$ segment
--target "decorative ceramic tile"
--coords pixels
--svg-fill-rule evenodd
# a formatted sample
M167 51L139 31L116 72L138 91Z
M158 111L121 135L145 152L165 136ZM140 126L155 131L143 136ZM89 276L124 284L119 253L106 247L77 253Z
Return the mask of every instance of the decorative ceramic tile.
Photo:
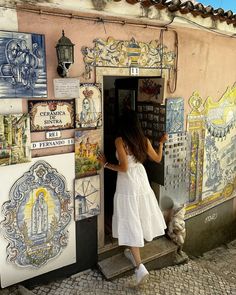
M0 90L0 97L12 98L23 97L46 97L47 95L46 59L45 58L45 39L43 35L14 32L0 31Z
M31 145L31 149L33 150L40 149L55 148L53 147L63 146L74 145L74 138L68 138L64 139L48 140L41 141L39 142L32 142Z
M38 158L33 158L31 162L18 165L16 170L13 166L0 167L1 180L4 184L0 189L1 198L0 203L1 210L0 217L1 224L0 245L0 264L1 286L4 287L45 273L76 262L75 228L75 224L73 216L73 204L72 200L73 196L74 170L74 153Z
M160 196L161 200L167 196L173 200L175 206L178 207L189 202L189 161L190 155L188 134L185 132L181 133L169 134L169 138L165 145L164 155L165 169L165 177L164 186L160 186Z
M48 139L61 138L62 134L61 136L61 131L59 130L55 131L49 131L45 133L45 138Z
M205 129L200 128L204 123L204 119L203 121L202 116L197 116L199 117L189 115L188 117L189 133L191 137L191 146L190 151L191 149L190 168L190 202L194 202L199 201L202 199L202 189L203 167L204 149Z
M94 176L77 179L75 181L75 220L80 220L94 216L99 214L100 212L100 178L99 174Z
M206 128L211 135L216 138L223 139L228 135L233 128L235 128L236 118L236 105L235 101L236 91L236 85L233 89L229 88L223 96L218 102L214 102L209 96L204 105L205 109L206 121Z
M51 259L55 258L67 245L68 241L68 235L66 228L70 221L71 217L71 210L68 206L71 200L71 195L69 191L66 191L66 184L64 176L61 175L45 161L37 161L24 175L15 182L10 191L9 196L10 200L3 204L2 209L4 216L14 216L10 221L6 219L2 224L5 233L5 237L10 243L7 250L7 260L14 263L19 266L24 267L30 266L39 267L46 263Z
M102 105L101 96L101 90L100 86L93 84L81 84L79 92L79 97L76 101L76 128L100 127L102 124L102 113L101 109Z
M141 125L145 135L147 136L152 143L154 147L158 147L160 138L165 132L165 115L166 111L165 109L165 105L143 102L137 102L138 117Z
M28 101L28 106L31 120L30 123L31 127L31 131L43 131L63 129L74 129L75 125L74 121L75 121L75 99L68 99L66 100L33 100Z
M236 120L236 105L235 101L236 93L236 86L228 89L219 101L215 102L209 97L204 104L205 126L206 130L204 155L203 178L203 185L202 198L203 200L210 197L217 192L222 193L226 188L229 196L233 193L234 188L233 184L235 175L235 160L236 132L235 124Z
M75 131L75 168L76 178L78 178L91 175L97 173L97 172L101 167L99 162L97 159L97 153L101 148L101 137L102 139L101 129L92 129L90 130L79 130Z
M151 102L160 104L163 103L164 95L164 79L162 78L140 78L138 81L138 90L137 101L140 102Z
M189 104L191 108L191 112L187 117L187 129L190 135L191 139L191 143L190 152L191 156L190 161L190 190L189 195L190 193L189 199L190 203L197 202L201 201L202 197L202 189L203 167L204 150L205 130L205 116L201 113L200 109L203 101L198 92L194 92L192 96L191 96L189 100Z
M125 41L121 40L116 40L110 37L106 40L102 39L94 39L94 48L82 47L82 52L84 56L85 72L88 78L93 67L124 67L157 68L173 69L175 60L175 53L172 51L168 51L166 45L161 45L158 40L153 40L149 43L142 42L138 42L133 38L130 40Z
M187 216L190 217L205 211L221 203L230 198L235 197L235 157L236 135L235 121L236 115L236 106L235 102L236 92L236 86L227 89L227 90L219 101L213 102L211 98L207 99L203 105L202 99L198 93L194 92L189 101L192 110L189 116L188 128L191 133L192 141L191 175L190 182L190 196L192 203L187 208Z
M30 123L28 114L12 114L8 115L0 115L0 166L2 166L22 163L31 161L31 153L30 134L30 130L29 125Z
M184 102L183 98L168 98L164 101L166 101L166 132L169 133L175 133L184 132Z

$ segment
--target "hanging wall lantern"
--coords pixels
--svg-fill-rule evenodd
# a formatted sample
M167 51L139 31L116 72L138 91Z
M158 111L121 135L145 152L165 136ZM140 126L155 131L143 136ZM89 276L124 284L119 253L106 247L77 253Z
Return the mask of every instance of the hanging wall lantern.
M57 55L58 63L57 71L60 77L67 77L70 66L74 63L74 45L69 38L65 37L64 32L64 30L62 30L62 36L58 41L57 45L56 46Z

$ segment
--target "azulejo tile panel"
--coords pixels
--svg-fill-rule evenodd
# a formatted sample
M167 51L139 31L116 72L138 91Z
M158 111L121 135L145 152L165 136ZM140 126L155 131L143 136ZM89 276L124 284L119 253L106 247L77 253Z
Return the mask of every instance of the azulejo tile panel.
M64 154L37 158L32 158L32 162L0 167L1 182L5 184L0 186L0 206L1 210L0 215L1 228L0 235L0 276L2 288L43 274L76 262L76 253L75 222L73 216L73 204L75 169L75 153Z
M191 135L191 149L190 172L190 199L191 203L187 207L187 216L190 217L203 212L231 198L235 197L235 156L236 134L235 124L236 120L236 106L235 102L236 92L236 84L232 87L229 87L223 95L218 101L214 101L209 96L204 103L198 92L194 92L190 98L189 103L192 109L188 117L188 129Z
M10 114L8 115L0 115L0 166L3 166L15 164L27 162L31 162L31 154L30 131L30 122L28 114Z
M94 175L94 176L77 179L75 181L75 221L80 220L94 216L98 215L100 212L100 175Z
M47 83L46 66L45 43L44 35L15 32L0 31L0 98L35 97L47 97Z
M76 130L75 133L75 170L76 178L78 178L92 175L96 174L98 170L100 170L101 166L98 160L97 159L97 153L101 148L101 129L93 129L89 130Z
M101 85L99 84L89 84L85 83L80 85L79 92L79 98L76 99L76 128L100 127L101 127L102 123L102 104L101 89Z
M82 52L84 56L85 70L85 75L88 79L93 67L129 67L152 68L173 69L175 66L175 60L176 56L173 51L168 51L167 45L160 44L158 40L153 40L148 43L142 42L138 42L133 38L130 40L116 40L111 37L110 36L107 40L103 39L94 39L94 48L82 47Z
M166 101L166 132L169 133L176 133L183 132L184 130L184 102L183 98L167 98Z
M66 191L66 185L65 178L61 175L45 161L38 161L21 177L15 182L10 191L10 200L4 203L2 207L2 211L6 218L1 224L5 233L5 237L9 242L7 249L7 258L9 262L13 262L18 265L23 267L30 266L39 267L58 255L68 243L68 236L66 228L71 219L71 210L68 206L71 200L71 195L69 191ZM12 216L10 219L6 217Z

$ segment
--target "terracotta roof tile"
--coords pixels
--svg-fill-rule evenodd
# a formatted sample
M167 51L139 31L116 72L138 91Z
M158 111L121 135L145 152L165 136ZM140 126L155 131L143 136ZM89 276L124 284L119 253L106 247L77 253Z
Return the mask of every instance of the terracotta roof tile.
M203 18L210 17L215 20L218 19L221 21L226 21L228 25L229 24L233 23L235 27L236 25L236 14L234 14L231 10L227 11L225 11L221 8L215 9L211 6L205 6L201 3L194 4L192 1L181 2L181 0L126 0L126 2L130 4L134 4L141 3L144 7L148 7L155 6L157 10L158 9L162 9L165 8L169 10L170 12L174 12L178 11L183 14L190 13L194 15L194 16L199 15L203 17ZM122 1L120 0L112 0L116 2Z

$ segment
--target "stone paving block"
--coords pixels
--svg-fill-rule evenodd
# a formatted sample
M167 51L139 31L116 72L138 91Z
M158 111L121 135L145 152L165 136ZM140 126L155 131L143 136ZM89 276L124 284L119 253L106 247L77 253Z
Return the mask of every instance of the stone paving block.
M117 295L171 295L236 295L236 240L226 245L208 252L198 259L190 260L186 264L150 271L150 276L146 285L138 288L134 288L134 275L117 279L111 282L105 280L98 270L87 270L72 276L63 280L58 280L49 284L35 287L30 290L31 294L44 295L88 295L93 294L104 295L108 294ZM17 295L17 286L0 290L0 295Z

